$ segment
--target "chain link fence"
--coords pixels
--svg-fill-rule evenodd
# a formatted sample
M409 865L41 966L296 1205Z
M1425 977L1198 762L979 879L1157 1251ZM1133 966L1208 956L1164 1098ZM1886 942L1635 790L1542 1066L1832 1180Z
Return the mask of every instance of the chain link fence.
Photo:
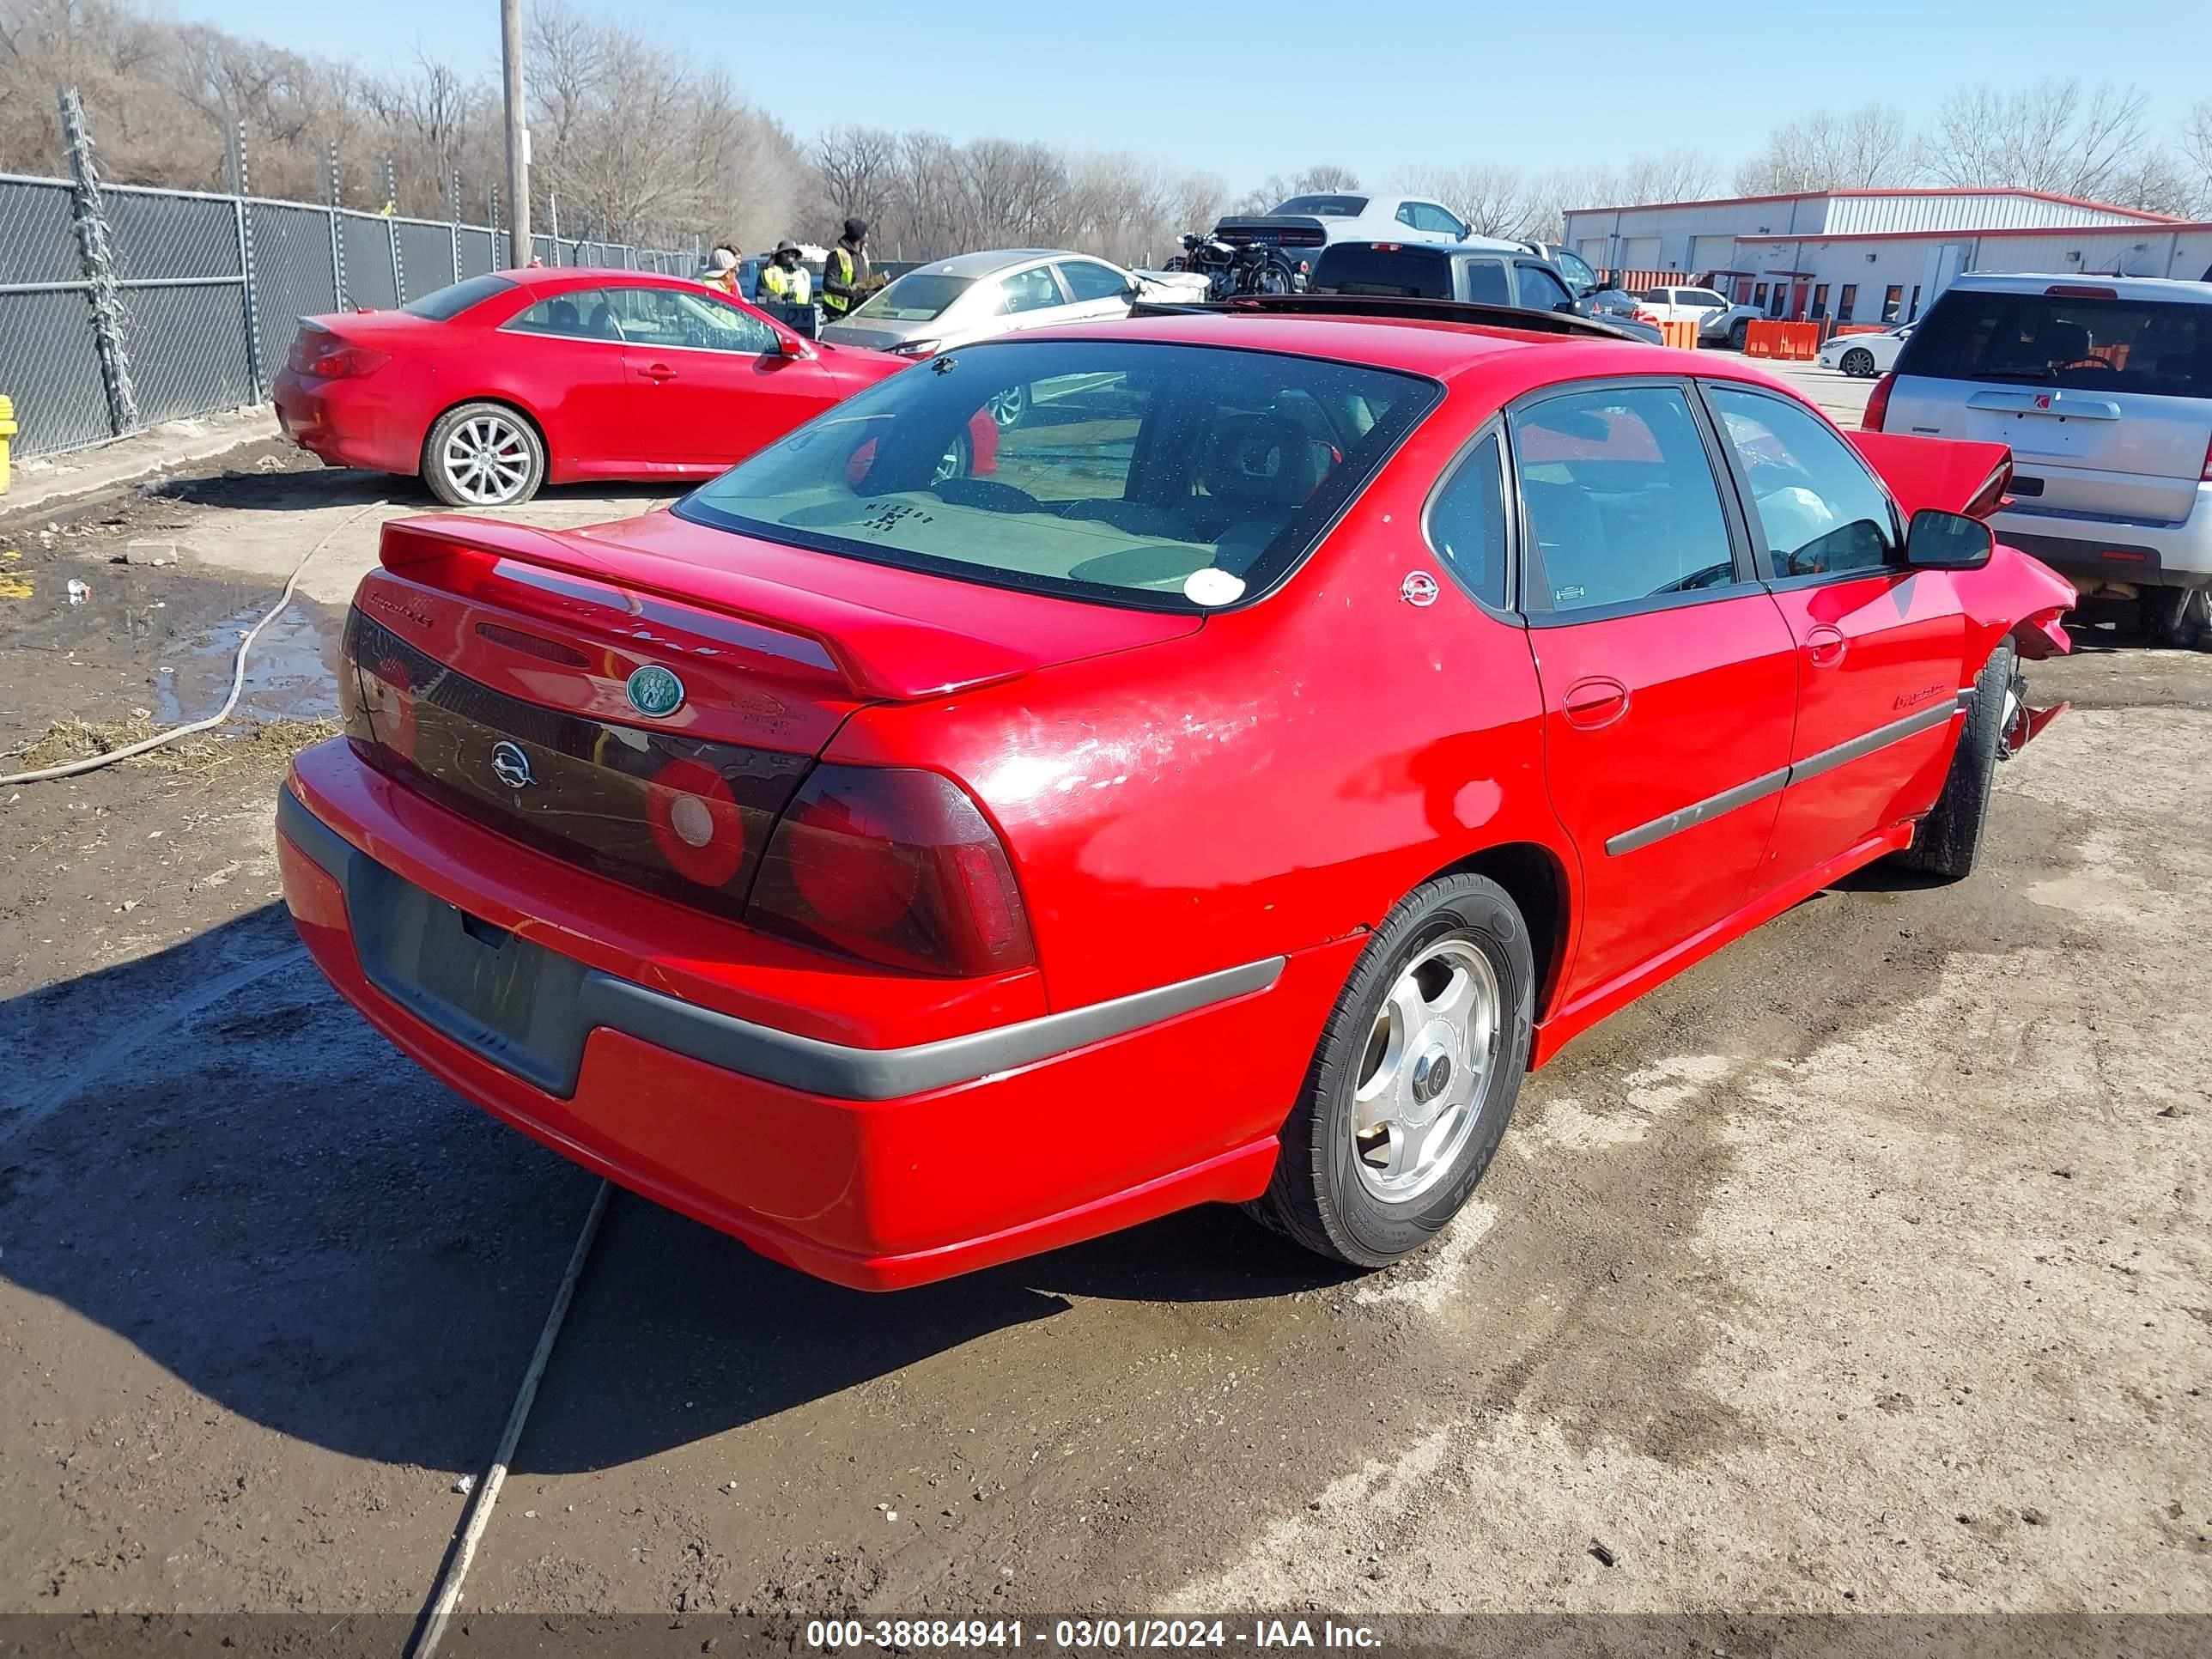
M457 281L511 264L510 236L495 228L251 198L101 184L83 143L71 157L75 180L0 174L0 392L13 398L20 425L16 453L31 458L86 447L149 424L264 402L289 354L301 316L350 309L392 307ZM531 239L534 255L546 265L602 266L683 274L696 270L698 252L540 236Z

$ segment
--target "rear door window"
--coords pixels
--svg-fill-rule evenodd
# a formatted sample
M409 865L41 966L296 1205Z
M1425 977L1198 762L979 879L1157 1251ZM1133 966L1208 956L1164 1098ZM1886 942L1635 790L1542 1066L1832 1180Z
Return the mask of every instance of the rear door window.
M1468 302L1504 306L1512 305L1504 265L1501 260L1490 258L1475 258L1464 261L1462 279L1465 291L1460 297Z
M1900 374L2024 386L2212 399L2212 305L2180 301L2148 301L2099 295L1981 291L1953 287L1942 296L1916 327L1897 367Z
M1726 516L1700 428L1686 392L1675 386L1579 389L1526 406L1511 417L1512 446L1526 530L1522 604L1528 611L1573 611L1624 605L1735 584L1738 576Z
M1064 303L1062 295L1048 266L1039 266L1001 279L999 285L1004 312L1015 314L1052 307Z
M1504 605L1507 534L1500 441L1494 434L1484 439L1454 471L1430 504L1425 527L1429 542L1448 570L1473 596L1496 608Z
M1752 495L1756 531L1777 579L1879 569L1899 562L1900 539L1891 501L1847 441L1816 416L1782 398L1708 382L1705 391Z

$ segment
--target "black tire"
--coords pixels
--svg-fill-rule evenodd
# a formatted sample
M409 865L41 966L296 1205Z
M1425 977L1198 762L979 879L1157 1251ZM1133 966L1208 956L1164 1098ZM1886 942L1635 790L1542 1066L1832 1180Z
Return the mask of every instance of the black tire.
M1747 344L1749 319L1739 319L1729 326L1728 337L1729 344L1733 349L1742 352Z
M1358 962L1323 1030L1302 1093L1281 1130L1281 1150L1267 1193L1247 1207L1262 1223L1320 1255L1367 1269L1388 1266L1427 1244L1463 1206L1487 1169L1513 1111L1527 1064L1533 1027L1534 969L1530 937L1522 915L1504 889L1485 877L1462 874L1430 882L1407 896L1388 916ZM1406 969L1440 947L1462 945L1480 951L1495 978L1497 1007L1487 1067L1467 1108L1473 1124L1431 1185L1402 1202L1388 1202L1369 1188L1354 1164L1359 1154L1352 1134L1354 1099L1392 989Z
M530 501L542 487L548 470L545 447L532 421L511 405L486 400L466 403L446 412L432 427L423 446L420 474L433 494L447 505L463 507L507 507ZM472 471L456 456L459 450L472 449L484 453L487 463L481 471ZM482 441L470 444L471 434L478 434Z
M1973 870L1981 847L1996 767L2007 723L2023 691L2014 647L2007 641L1997 647L1976 678L1972 703L1966 715L1952 765L1936 806L1917 826L1912 844L1893 856L1901 867L1953 880L1962 879Z
M2187 649L2193 647L2204 633L2207 618L2207 595L2203 588L2155 587L2146 591L2138 601L2141 631L2147 643L2160 648Z
M1869 378L1875 374L1875 364L1871 352L1864 348L1852 348L1842 355L1839 366L1844 373L1856 378Z

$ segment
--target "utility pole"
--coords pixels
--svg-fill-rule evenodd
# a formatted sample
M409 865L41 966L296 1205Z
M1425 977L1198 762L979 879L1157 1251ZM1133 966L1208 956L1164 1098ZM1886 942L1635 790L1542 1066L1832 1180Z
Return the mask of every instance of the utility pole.
M529 152L524 74L522 0L501 0L507 174L507 197L512 222L511 263L516 267L526 265L531 256L530 195L528 181Z

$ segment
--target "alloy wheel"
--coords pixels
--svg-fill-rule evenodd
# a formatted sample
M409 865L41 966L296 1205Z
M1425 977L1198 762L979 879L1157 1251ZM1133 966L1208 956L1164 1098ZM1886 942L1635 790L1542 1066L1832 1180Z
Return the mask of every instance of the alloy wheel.
M1003 431L1018 425L1026 410L1026 386L1012 386L988 398L986 406L996 425Z
M1422 1195L1453 1167L1478 1121L1500 1047L1502 998L1496 973L1485 952L1464 938L1446 938L1426 947L1400 972L1376 1018L1352 1105L1354 1168L1365 1190L1386 1202L1401 1203Z
M447 436L440 455L440 465L455 492L480 505L498 505L515 498L527 481L533 464L529 437L514 420L494 415L478 415L459 423Z
M1874 374L1875 365L1871 353L1862 348L1856 348L1844 354L1840 365L1845 374L1856 377L1866 377Z

